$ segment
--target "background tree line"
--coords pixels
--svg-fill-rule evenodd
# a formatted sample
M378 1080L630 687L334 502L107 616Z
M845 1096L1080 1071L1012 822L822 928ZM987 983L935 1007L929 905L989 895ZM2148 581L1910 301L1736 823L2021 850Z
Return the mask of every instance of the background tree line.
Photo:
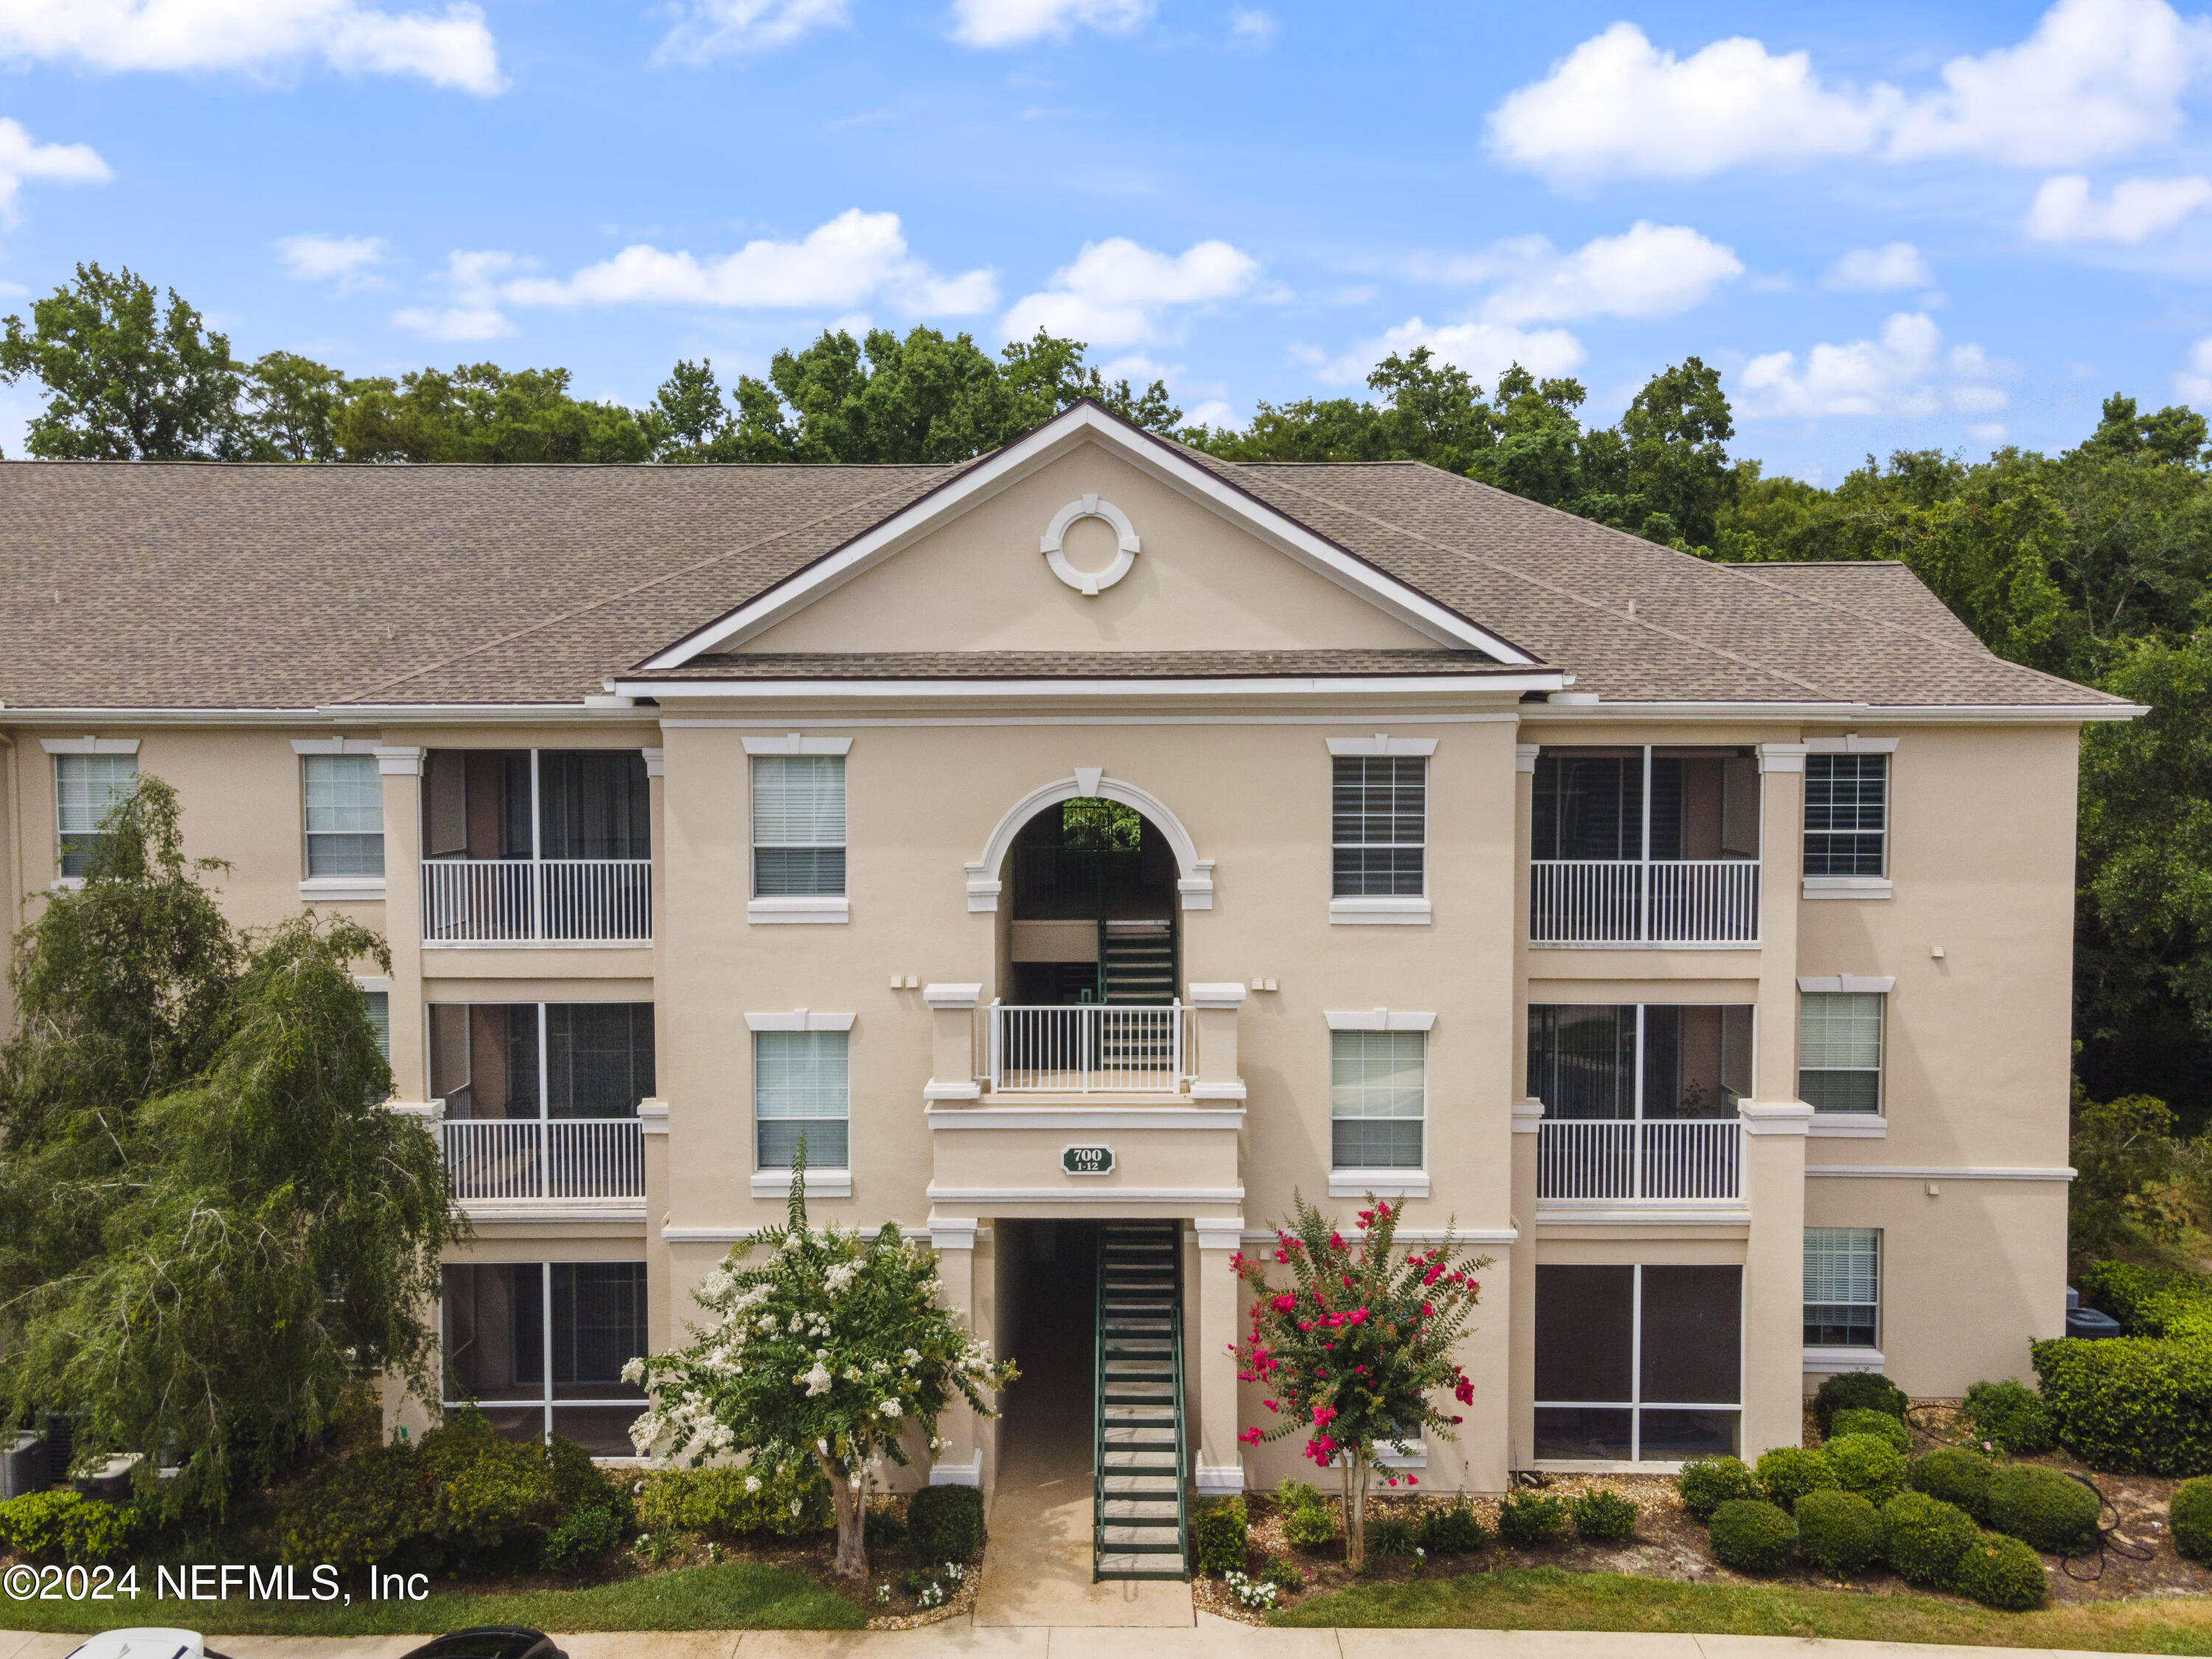
M2080 445L2052 456L2006 447L1978 463L1928 449L1872 459L1832 489L1763 474L1757 461L1730 457L1734 416L1717 371L1693 356L1651 377L1613 426L1585 424L1583 386L1510 368L1489 391L1421 348L1377 365L1364 397L1261 404L1243 429L1187 425L1159 381L1139 392L1085 364L1083 343L1041 334L990 356L967 335L827 332L724 392L708 362L680 362L645 407L578 399L563 368L507 370L489 363L363 379L281 350L244 363L173 289L164 300L134 273L81 265L75 279L3 325L0 378L36 377L47 393L27 446L35 457L331 462L949 462L986 453L1089 395L1146 428L1240 462L1417 459L1715 562L1896 559L1906 563L1998 655L2152 706L2146 720L2086 732L2081 799L2075 1002L2078 1073L2090 1099L2156 1097L2196 1128L2212 1117L2212 493L2205 418L2184 407L2148 414L2116 395Z

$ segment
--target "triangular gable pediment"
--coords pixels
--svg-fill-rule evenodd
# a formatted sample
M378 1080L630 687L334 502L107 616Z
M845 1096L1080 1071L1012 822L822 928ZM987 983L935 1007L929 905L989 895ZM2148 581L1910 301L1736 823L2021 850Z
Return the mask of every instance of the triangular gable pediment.
M1532 665L1532 655L1245 492L1180 449L1086 402L968 468L894 515L640 665L644 672L678 669L699 657L755 652L1376 648L1437 647L1480 653L1502 665Z

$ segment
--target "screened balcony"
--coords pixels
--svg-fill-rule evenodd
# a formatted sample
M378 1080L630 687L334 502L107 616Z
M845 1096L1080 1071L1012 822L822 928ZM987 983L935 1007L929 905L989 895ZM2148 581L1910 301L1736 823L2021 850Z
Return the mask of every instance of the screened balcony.
M1756 763L1749 750L1735 748L1646 747L1546 748L1537 756L1533 791L1530 942L1535 945L1583 947L1745 945L1759 938L1760 786Z
M427 946L472 946L646 945L652 940L650 819L644 757L636 750L430 750L423 780L422 940Z
M1538 1133L1538 1199L1544 1201L1627 1203L1740 1200L1743 1193L1743 1132L1736 1105L1749 1088L1753 1009L1747 1006L1534 1005L1529 1009L1528 1089L1546 1109Z
M441 1139L457 1200L465 1205L542 1202L634 1206L644 1198L643 1140L637 1106L654 1091L653 1005L642 1003L590 1004L433 1004L428 1010L431 1091L445 1103Z

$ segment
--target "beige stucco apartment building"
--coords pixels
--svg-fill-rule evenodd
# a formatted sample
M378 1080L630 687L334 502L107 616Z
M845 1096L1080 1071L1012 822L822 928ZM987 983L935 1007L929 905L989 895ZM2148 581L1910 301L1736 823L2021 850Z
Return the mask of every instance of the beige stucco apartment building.
M1170 1223L1183 1351L1182 1445L1200 1492L1273 1481L1296 1446L1239 1447L1260 1407L1227 1354L1241 1323L1229 1260L1306 1197L1348 1219L1367 1193L1403 1199L1407 1239L1455 1233L1494 1258L1465 1362L1478 1391L1459 1440L1417 1448L1425 1486L1500 1489L1513 1470L1794 1444L1808 1384L1836 1369L1876 1367L1922 1396L2025 1370L2027 1340L2062 1331L2075 780L2080 726L2135 710L1992 656L1899 565L1712 566L1418 465L1231 466L1151 437L1085 404L1008 448L963 467L363 468L12 464L0 472L6 630L0 653L1 860L12 927L71 872L106 799L145 772L180 789L191 852L230 860L225 900L248 923L316 906L385 931L392 972L365 985L388 1025L396 1102L441 1134L476 1237L446 1274L448 1388L519 1434L554 1428L616 1453L636 1407L620 1361L682 1339L691 1285L736 1242L780 1216L799 1136L814 1215L929 1238L975 1328L1019 1361L1041 1297L1091 1305L1101 1224ZM961 1420L928 1478L993 1482L1002 1425Z

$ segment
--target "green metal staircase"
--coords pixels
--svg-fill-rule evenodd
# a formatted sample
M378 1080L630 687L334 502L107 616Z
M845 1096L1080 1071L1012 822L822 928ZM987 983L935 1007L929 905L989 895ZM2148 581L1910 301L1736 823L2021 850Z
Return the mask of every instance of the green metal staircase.
M1173 1222L1109 1222L1102 1228L1097 1268L1094 1457L1094 1579L1188 1578L1188 1506L1185 1473L1188 1466L1183 1380L1179 1224Z

